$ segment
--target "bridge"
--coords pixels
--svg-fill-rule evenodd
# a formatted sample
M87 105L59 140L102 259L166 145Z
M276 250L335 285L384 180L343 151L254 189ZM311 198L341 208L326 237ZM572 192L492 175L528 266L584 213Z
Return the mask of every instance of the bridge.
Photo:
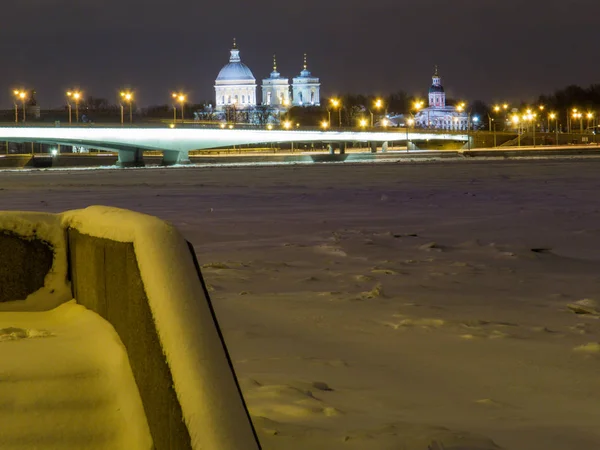
M347 142L368 142L372 152L376 152L379 145L384 152L389 141L416 141L439 140L467 142L469 138L468 134L464 133L409 130L405 129L380 131L317 131L215 128L198 126L182 127L104 127L95 125L85 126L0 126L0 141L13 142L28 142L53 145L82 146L109 151L118 152L118 165L125 166L143 165L143 151L163 151L163 164L184 164L189 162L189 151L240 145L283 143L299 143L318 142L327 144L331 153L337 145L343 154Z

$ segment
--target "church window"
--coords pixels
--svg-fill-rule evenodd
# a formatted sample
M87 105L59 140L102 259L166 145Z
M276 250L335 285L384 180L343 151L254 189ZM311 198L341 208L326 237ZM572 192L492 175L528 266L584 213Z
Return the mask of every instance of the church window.
M315 102L315 92L313 92L315 91L311 92L311 104L314 104Z
M245 95L243 95L242 94L241 99L242 104L245 104Z
M271 98L272 94L271 92L267 92L266 104L269 105L271 104Z

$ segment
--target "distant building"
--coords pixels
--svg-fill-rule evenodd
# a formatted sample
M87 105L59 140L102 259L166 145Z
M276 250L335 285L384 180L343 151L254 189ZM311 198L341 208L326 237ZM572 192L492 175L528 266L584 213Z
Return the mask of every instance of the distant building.
M293 93L293 106L320 106L320 82L319 78L312 76L311 72L307 69L307 55L304 53L304 60L303 69L298 77L293 78L293 83L292 87Z
M276 56L274 54L273 59L273 70L271 73L269 78L263 79L262 86L262 105L272 107L279 110L289 109L290 103L290 90L289 81L287 78L283 78L277 70Z
M429 107L423 109L416 114L414 118L416 127L454 130L467 130L468 116L466 112L459 110L456 106L446 106L446 96L437 67L436 65L432 80L432 84L429 90Z
M222 111L229 107L233 107L239 110L254 108L257 104L256 99L256 80L248 66L241 62L240 53L234 38L233 47L230 52L230 56L229 63L224 66L219 73L215 82L216 106L216 111Z

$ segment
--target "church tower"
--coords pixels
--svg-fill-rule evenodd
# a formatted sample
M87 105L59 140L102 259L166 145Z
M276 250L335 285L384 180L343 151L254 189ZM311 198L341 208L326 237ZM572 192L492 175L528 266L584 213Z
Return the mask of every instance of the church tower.
M263 79L262 86L262 105L269 106L280 109L284 109L288 108L290 103L289 88L289 81L287 78L283 78L277 70L276 56L273 54L273 70L271 73L269 78Z
M292 87L293 93L293 106L320 106L320 85L319 78L313 77L311 73L307 68L307 55L304 53L304 60L303 69L298 77L293 78L293 83Z
M444 108L446 105L446 97L444 89L441 83L441 78L439 74L437 64L435 67L434 74L432 77L432 84L429 90L429 108Z

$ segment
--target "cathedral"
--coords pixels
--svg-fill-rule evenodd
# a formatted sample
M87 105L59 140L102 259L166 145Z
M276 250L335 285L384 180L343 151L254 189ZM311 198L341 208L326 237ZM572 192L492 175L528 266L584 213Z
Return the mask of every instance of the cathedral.
M262 105L270 107L281 112L286 110L293 106L320 106L320 79L313 76L307 67L307 58L305 53L303 69L298 76L293 78L291 86L288 78L282 77L277 70L277 62L274 55L273 60L273 70L268 78L262 79ZM257 83L252 71L241 60L240 53L234 38L233 47L230 51L229 63L222 68L215 81L216 111L222 112L232 107L238 110L255 110L258 104L256 94Z
M432 80L432 84L429 90L429 107L423 109L416 113L414 118L416 127L454 130L467 130L468 114L455 106L446 106L446 96L437 67L436 65Z

